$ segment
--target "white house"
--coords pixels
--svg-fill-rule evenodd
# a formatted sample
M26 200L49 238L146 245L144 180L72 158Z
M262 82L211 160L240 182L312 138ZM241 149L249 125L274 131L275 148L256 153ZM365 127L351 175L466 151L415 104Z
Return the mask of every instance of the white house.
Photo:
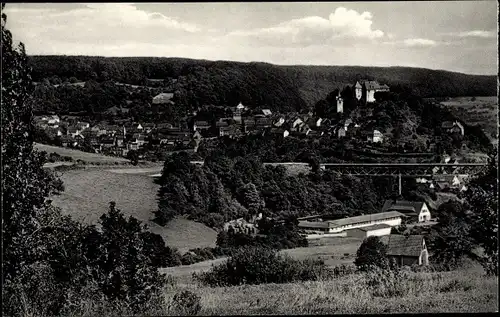
M374 130L373 133L373 138L372 142L375 143L382 143L384 139L384 138L383 134L379 131L378 130Z
M296 118L292 123L292 128L296 128L303 124L304 123L302 119L298 118Z
M431 220L431 214L425 202L399 201L401 200L386 200L382 209L383 212L392 211L396 211L408 216L412 217L416 217L418 222L423 222Z
M277 127L279 127L285 123L285 118L281 117L279 117L279 119L273 124Z
M60 118L56 115L54 115L47 118L47 123L50 125L55 125L60 123Z
M347 236L352 237L362 238L363 239L372 236L383 236L390 235L391 233L391 226L386 224L377 224L371 226L352 229L347 231Z

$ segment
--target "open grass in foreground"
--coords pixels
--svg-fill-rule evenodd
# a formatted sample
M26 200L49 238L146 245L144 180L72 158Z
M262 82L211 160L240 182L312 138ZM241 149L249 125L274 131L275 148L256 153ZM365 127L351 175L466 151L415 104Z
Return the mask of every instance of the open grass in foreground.
M197 315L248 315L271 314L312 314L413 313L464 312L496 312L498 308L498 279L494 277L487 277L480 273L457 271L455 272L429 273L406 272L398 277L388 276L385 282L372 286L373 278L366 274L353 274L326 281L293 283L287 284L246 285L234 287L222 287L212 288L194 284L169 286L165 291L165 303L140 315L177 315L178 311L172 308L174 294L187 289L200 296L201 308ZM125 308L108 307L106 303L83 303L75 313L75 316L93 316L97 313L112 316L129 314Z

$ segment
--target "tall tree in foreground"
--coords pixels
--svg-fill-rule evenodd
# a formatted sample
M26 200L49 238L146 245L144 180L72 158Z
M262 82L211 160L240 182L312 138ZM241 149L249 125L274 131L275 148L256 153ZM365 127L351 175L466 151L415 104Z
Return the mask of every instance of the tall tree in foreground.
M479 259L488 274L498 275L498 177L497 154L491 158L491 163L486 173L473 180L469 184L469 188L465 195L466 205L470 212L471 224L471 235L474 240L483 250L483 254Z
M29 268L40 260L46 250L45 242L37 236L52 218L46 216L51 209L46 202L46 198L54 189L54 176L42 168L45 161L45 154L34 151L33 146L33 133L32 110L29 96L33 88L25 50L22 42L18 47L13 46L12 35L6 28L7 17L2 12L2 22L1 26L2 38L1 44L2 50L2 88L1 100L2 144L1 148L2 162L2 239L3 267L2 274L3 284L2 293L4 299L3 312L12 315L7 309L14 306L4 305L9 301L16 300L12 297L19 284L19 279L30 277ZM1 4L3 12L5 4Z

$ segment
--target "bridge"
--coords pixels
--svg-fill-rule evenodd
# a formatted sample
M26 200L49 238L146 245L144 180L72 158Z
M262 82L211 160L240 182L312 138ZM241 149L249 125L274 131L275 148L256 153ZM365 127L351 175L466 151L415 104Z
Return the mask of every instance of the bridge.
M419 177L431 177L437 174L474 174L489 164L485 162L483 163L320 163L320 168L325 169L332 170L343 174L355 176L379 176L383 177L394 176L410 177L414 178ZM301 162L278 162L274 163L263 163L263 165L274 166L301 166L306 167L310 164ZM191 161L192 164L199 165L203 165L204 161Z
M424 163L320 163L320 168L326 170L332 170L341 174L359 177L397 177L399 182L399 193L401 196L402 188L402 178L427 178L438 177L444 175L448 175L467 176L476 174L481 170L487 167L488 163L429 163ZM276 166L301 166L306 167L310 164L301 162L279 162L275 163L263 163L263 165ZM191 164L203 165L204 161L192 161Z

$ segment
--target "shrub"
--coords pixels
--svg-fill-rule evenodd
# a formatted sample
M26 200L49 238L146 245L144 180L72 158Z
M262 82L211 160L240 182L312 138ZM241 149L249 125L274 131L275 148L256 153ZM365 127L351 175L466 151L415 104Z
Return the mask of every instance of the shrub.
M366 271L371 270L375 267L384 268L388 267L388 261L386 253L387 251L387 246L381 242L379 237L375 236L371 236L366 238L358 249L354 263L360 271Z
M173 298L173 304L174 312L179 315L196 315L201 309L200 296L197 295L187 290L185 290L175 294Z
M365 273L365 282L374 297L401 297L407 295L409 292L408 285L408 280L410 276L408 271L397 269L392 270L375 266L370 271Z
M331 277L333 275L330 269L321 261L313 260L297 261L285 256L278 255L275 250L269 248L255 247L245 247L235 252L225 263L215 267L211 271L198 274L194 274L194 278L209 286L224 286L248 284L277 283L286 283L296 281L318 280Z
M356 272L357 267L353 265L349 265L343 264L339 266L335 266L333 269L333 274L335 277L339 277L352 274Z

